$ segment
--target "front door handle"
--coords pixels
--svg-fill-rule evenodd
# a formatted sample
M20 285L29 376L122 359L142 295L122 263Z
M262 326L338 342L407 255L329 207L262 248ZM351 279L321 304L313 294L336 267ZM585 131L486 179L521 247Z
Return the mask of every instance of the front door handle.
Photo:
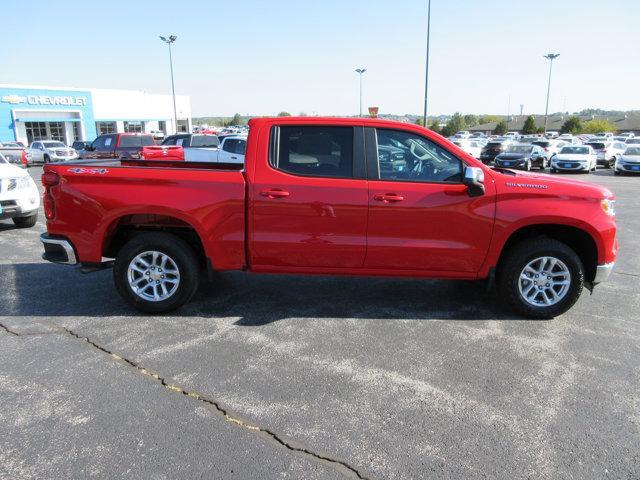
M282 190L278 189L271 189L269 190L261 191L260 194L261 195L272 199L283 198L289 197L290 193L287 191Z
M396 194L394 193L389 193L385 194L378 194L374 195L374 200L379 201L386 203L392 203L399 202L404 200L404 197Z

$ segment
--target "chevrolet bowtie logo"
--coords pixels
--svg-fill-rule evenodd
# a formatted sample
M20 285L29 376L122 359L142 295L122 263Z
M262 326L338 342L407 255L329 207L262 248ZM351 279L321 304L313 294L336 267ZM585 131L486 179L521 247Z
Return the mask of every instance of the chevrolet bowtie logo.
M26 102L26 97L17 95L13 94L15 95L8 95L2 96L1 101L4 103L17 104Z

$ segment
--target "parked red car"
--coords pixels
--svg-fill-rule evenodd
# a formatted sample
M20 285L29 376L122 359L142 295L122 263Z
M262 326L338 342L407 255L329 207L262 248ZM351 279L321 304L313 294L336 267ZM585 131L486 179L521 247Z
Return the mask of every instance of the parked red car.
M546 319L563 313L575 303L583 290L608 279L618 252L612 192L594 184L536 174L487 167L439 135L416 125L372 119L300 118L282 117L251 120L245 165L169 162L123 167L109 162L102 164L46 165L43 176L45 209L48 233L43 235L44 258L57 263L80 264L87 270L113 266L115 283L120 294L135 307L148 312L167 312L187 302L197 290L200 269L281 273L390 276L457 279L496 279L502 297L524 316Z
M98 136L91 144L80 151L79 157L83 159L136 159L140 158L140 153L143 147L157 145L151 134L129 133L115 133L113 134L106 134Z

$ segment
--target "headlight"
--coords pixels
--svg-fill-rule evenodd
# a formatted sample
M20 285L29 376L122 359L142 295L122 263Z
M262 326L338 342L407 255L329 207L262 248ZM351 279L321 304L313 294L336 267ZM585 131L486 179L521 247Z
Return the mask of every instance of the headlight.
M603 199L601 202L601 207L605 214L609 216L614 217L615 215L615 200L609 199Z

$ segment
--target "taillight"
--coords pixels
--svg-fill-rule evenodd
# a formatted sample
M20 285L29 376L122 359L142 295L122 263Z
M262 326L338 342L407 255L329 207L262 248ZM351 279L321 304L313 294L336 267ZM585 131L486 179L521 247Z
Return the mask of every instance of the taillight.
M43 203L44 211L46 219L50 220L55 217L55 203L53 198L50 193L46 192L43 197Z
M21 154L21 162L24 167L28 166L28 157L25 150L23 150Z
M55 172L51 171L45 171L42 176L41 179L43 186L48 187L54 186L59 184L60 180L60 179L59 175Z

